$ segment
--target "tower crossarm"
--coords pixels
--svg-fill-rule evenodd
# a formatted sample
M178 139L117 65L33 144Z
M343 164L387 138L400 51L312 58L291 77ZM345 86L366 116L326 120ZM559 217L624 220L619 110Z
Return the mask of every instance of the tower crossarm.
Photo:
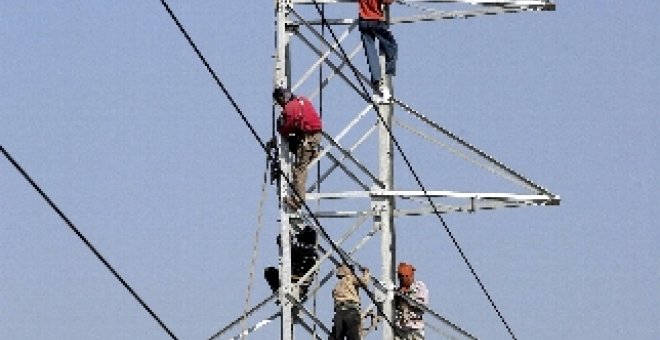
M398 17L393 15L390 19L390 24L399 24L452 19L465 19L488 15L494 15L508 13L513 13L531 11L556 11L556 4L548 0L513 0L509 1L491 0L396 0L398 4L422 11L422 14ZM292 0L292 4L306 5L327 4L354 3L358 0ZM353 25L358 20L354 18L326 18L325 22L331 25ZM428 7L423 7L423 4L436 4L451 5L453 9L442 10L438 8ZM306 24L315 25L322 25L324 21L318 20L309 20ZM456 9L455 6L461 6L466 8Z
M417 216L433 214L437 212L441 213L460 212L474 212L480 210L491 210L503 208L511 208L527 206L554 206L560 204L560 196L552 194L529 194L486 192L429 191L385 190L375 190L371 191L359 191L328 193L307 193L307 200L319 200L358 199L362 198L393 197L404 200L412 200L425 197L465 202L461 204L443 204L435 203L431 206L428 202L420 200L419 207L406 209L395 209L394 216ZM371 213L366 211L316 211L315 216L319 218L353 218Z
M484 152L452 132L433 121L410 106L397 99L393 99L402 109L455 142L497 167L506 172L511 176L516 178L530 190L551 197L558 197L545 188L535 183L502 163Z
M458 198L482 200L507 201L536 203L536 205L555 205L559 204L559 197L554 195L528 194L502 193L486 193L466 192L444 191L406 191L402 190L388 191L379 191L371 191L370 195L375 197L380 196L390 196L406 198L419 197L437 197Z
M496 0L397 0L398 3L433 3L456 4L481 5L486 6L504 6L511 7L513 6L529 8L535 10L554 10L554 3L547 0L512 0L508 1ZM310 5L319 4L355 3L359 0L291 0L292 4Z

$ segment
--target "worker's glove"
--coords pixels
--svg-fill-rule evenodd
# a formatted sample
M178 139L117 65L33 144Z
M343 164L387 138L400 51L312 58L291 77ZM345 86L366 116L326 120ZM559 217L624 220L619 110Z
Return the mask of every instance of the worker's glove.
M277 147L277 141L275 137L272 137L266 144L266 148L270 150L271 149L273 149Z

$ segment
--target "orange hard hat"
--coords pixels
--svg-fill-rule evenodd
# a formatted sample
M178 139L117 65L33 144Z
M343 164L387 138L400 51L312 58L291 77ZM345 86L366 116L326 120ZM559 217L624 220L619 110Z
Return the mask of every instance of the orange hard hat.
M406 276L413 276L415 269L413 265L404 262L400 262L398 266L397 273Z

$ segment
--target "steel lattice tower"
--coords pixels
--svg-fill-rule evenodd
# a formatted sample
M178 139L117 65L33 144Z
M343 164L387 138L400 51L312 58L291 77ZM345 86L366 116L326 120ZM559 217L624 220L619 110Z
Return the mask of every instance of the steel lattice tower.
M395 217L454 212L470 212L482 209L536 205L559 205L559 197L516 172L429 119L395 97L372 101L371 91L360 86L359 81L351 80L353 73L345 71L354 53L346 54L336 41L324 38L318 31L324 28L347 28L339 39L339 43L357 26L357 0L275 0L275 55L274 86L293 88L309 79L312 71L324 63L332 72L325 84L333 77L341 79L367 102L367 107L336 136L324 135L327 146L319 158L329 158L332 166L326 173L340 168L353 178L357 177L344 169L341 159L331 154L330 149L338 150L344 159L355 164L372 183L361 182L363 191L322 192L307 192L307 200L365 198L370 200L370 209L366 211L316 211L311 215L302 210L300 214L289 212L283 206L280 211L280 256L279 271L281 287L277 294L280 304L281 340L295 339L294 325L298 324L303 313L315 322L321 322L301 305L297 284L292 283L291 238L299 221L306 220L312 225L317 219L344 217L352 218L371 217L373 228L380 236L380 271L378 279L381 290L375 297L385 319L394 320L393 304L395 281L396 241L394 223ZM393 147L391 130L395 106L398 107L432 129L469 155L475 162L479 162L526 188L528 192L523 194L442 191L433 190L413 191L395 190L393 171L393 156L396 151ZM435 0L399 0L399 4L420 9L421 14L390 18L389 9L385 9L390 24L398 24L449 19L457 19L516 12L555 10L555 5L548 0L489 0L467 1ZM374 128L378 132L377 171L375 175L351 155L352 148L346 149L339 145L338 140L372 109L379 114ZM292 65L296 64L291 44L294 38L300 39L318 58L294 85L292 77ZM306 18L302 14L305 7L311 13L320 6L336 6L353 6L354 18L335 18L320 20L318 16ZM283 174L279 189L282 197L292 195L289 186L292 158L286 143L280 143L280 166ZM439 318L453 338L476 338L443 318ZM422 200L420 209L409 210L396 209L396 199ZM383 340L393 340L393 329L383 321ZM423 5L453 5L452 10L426 9ZM462 202L458 204L438 204L430 199L447 199ZM382 75L389 93L393 94L393 84L389 77ZM329 60L331 55L341 60L340 66ZM300 33L303 29L314 37L310 39ZM357 76L369 83L368 78L358 71ZM319 84L315 93L322 91L323 85ZM371 131L362 136L364 140L370 135ZM325 256L319 262L331 257ZM381 64L385 61L381 55ZM428 199L429 205L422 199Z

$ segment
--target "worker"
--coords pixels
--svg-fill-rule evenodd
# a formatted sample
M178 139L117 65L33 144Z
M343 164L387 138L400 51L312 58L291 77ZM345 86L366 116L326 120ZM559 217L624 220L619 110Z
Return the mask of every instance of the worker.
M336 270L336 275L339 280L332 292L334 303L334 310L333 325L329 340L360 340L360 333L361 323L360 308L359 287L362 285L366 286L370 279L370 274L367 268L362 268L362 276L358 279L347 265L339 265Z
M395 297L395 339L400 340L424 340L424 325L422 317L424 310L419 306L427 306L429 294L426 285L421 281L416 281L414 276L415 270L414 266L405 262L401 262L398 266L397 271L397 275L399 283Z
M292 169L292 176L291 183L295 192L285 196L282 202L290 209L296 211L300 208L302 202L305 198L306 191L307 167L317 155L321 138L322 124L321 120L316 110L311 102L307 99L301 96L296 96L288 89L281 87L276 87L273 92L273 98L278 105L282 107L281 115L278 120L277 128L283 140L287 142L289 146L289 150L294 154L295 158Z
M378 37L380 49L385 54L385 73L393 77L396 73L396 63L398 52L398 46L396 41L389 29L384 17L383 10L383 4L391 4L395 0L359 0L359 29L364 50L371 75L371 81L375 92L379 95L386 96L383 92L385 88L381 78L381 71L378 54L375 44L375 38Z

